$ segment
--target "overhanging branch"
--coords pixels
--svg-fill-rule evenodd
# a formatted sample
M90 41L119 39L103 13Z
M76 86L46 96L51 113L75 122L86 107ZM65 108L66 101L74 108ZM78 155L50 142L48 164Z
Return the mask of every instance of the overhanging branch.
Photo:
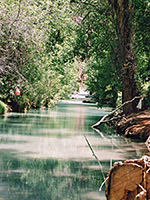
M117 108L108 114L102 117L100 121L99 121L95 124L90 127L92 128L96 128L97 127L102 123L107 122L107 120L105 120L106 118L112 115L119 110L125 105L129 103L132 103L135 99L139 99L142 97L140 96L135 96L134 98L128 101L124 102L121 106L117 107Z

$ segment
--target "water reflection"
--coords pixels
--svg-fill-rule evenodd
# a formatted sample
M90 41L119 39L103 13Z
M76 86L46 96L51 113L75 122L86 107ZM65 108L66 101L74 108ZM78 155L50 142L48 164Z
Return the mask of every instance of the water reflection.
M100 117L109 112L109 108L98 110L94 106L76 105L61 104L55 108L42 110L33 110L26 114L20 113L9 113L7 117L1 116L0 119L0 199L19 200L21 199L26 200L60 200L92 200L105 199L104 188L102 192L98 192L99 187L103 181L103 177L97 162L93 156L83 136L85 134L101 163L103 168L103 172L105 177L114 161L141 157L142 155L147 154L147 150L144 144L140 142L134 142L128 139L118 136L110 131L104 124L99 132L90 128Z

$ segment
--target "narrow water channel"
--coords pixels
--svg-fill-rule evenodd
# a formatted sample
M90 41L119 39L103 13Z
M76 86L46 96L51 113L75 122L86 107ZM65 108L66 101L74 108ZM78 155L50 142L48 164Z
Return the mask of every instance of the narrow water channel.
M99 133L89 127L100 119L99 118L106 114L110 111L110 108L97 109L96 106L88 105L61 103L53 109L33 110L27 113L9 113L5 116L0 116L0 200L105 200L104 186L101 192L98 191L100 186L103 181L103 177L102 173L106 176L110 168L115 161L135 158L139 158L143 155L148 154L146 147L144 143L135 141L119 136L108 129L106 125L101 126ZM85 134L94 151L99 159L102 166L102 170L94 157L85 139Z

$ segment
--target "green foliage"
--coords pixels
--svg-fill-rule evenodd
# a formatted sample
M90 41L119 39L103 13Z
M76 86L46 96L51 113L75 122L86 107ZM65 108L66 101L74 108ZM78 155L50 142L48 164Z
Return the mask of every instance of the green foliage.
M136 47L136 51L138 68L138 74L143 83L145 83L148 81L150 81L150 71L149 73L150 67L150 34L149 36L150 28L150 2L148 1L139 1L133 0L134 5L135 19L135 27L134 25L135 30L136 42L137 43Z
M82 19L81 26L78 27L77 33L77 39L75 51L83 60L91 57L98 58L103 58L106 56L105 51L109 51L112 47L115 41L116 34L115 29L115 25L114 20L112 14L112 9L108 2L92 1L80 1L83 2L79 4L78 14Z
M145 108L146 108L150 107L150 86L149 86L146 92L145 99L145 106L144 104Z
M121 76L119 63L117 63L118 55L118 44L115 27L115 22L113 14L111 5L107 2L95 1L86 2L81 0L80 8L78 14L80 17L81 15L83 19L80 26L78 28L77 33L77 40L75 49L75 53L80 56L81 60L86 60L87 68L87 72L88 78L85 83L89 91L93 93L100 106L108 102L111 106L116 106L117 94L121 90L122 84L120 84Z
M0 114L5 114L7 111L6 105L1 101L0 102Z
M111 105L115 106L118 92L119 94L122 90L122 75L121 66L119 62L119 39L117 35L116 13L113 10L113 5L108 1L87 1L81 0L79 5L77 5L78 9L77 15L81 17L82 21L80 26L78 26L77 35L77 41L75 49L75 54L79 56L82 60L86 60L88 67L87 71L88 75L88 79L86 82L89 90L95 95L98 100L100 105L107 102L108 98L113 101L109 101ZM150 5L149 0L145 1L132 0L132 9L130 9L131 13L133 16L132 21L132 25L134 29L135 41L133 36L133 46L136 58L137 58L137 76L138 86L139 90L143 90L141 86L150 80L149 65L150 67L150 57L149 53L150 43L150 38L149 34L150 30ZM76 5L76 1L72 1L74 6Z
M73 21L69 5L69 1L54 1L50 0L44 1L6 1L4 0L0 5L1 10L0 27L1 31L0 40L0 51L1 55L0 64L0 79L3 85L1 92L1 97L3 101L11 105L16 110L27 109L31 107L47 106L51 106L60 98L67 98L77 84L76 81L77 74L73 50L73 46L75 42L74 38L76 37L75 29L76 25ZM13 95L17 87L21 92L20 96Z
M122 91L122 75L121 66L119 62L119 51L117 31L116 16L114 12L110 1L80 0L80 3L68 0L58 1L48 0L44 1L40 0L34 1L14 1L16 0L9 1L3 0L0 4L1 13L0 14L0 71L0 80L3 87L1 90L1 99L13 107L17 110L27 109L31 107L51 106L59 99L69 98L72 91L79 87L77 81L78 77L77 70L78 62L84 61L87 66L88 81L86 81L87 89L91 91L96 97L100 105L109 101L111 105L115 106L118 92ZM133 41L134 49L136 55L138 68L137 73L137 78L139 81L139 89L144 84L150 80L149 66L150 64L150 57L149 53L150 43L149 29L150 25L149 9L150 5L148 0L144 1L132 0L132 4L134 11L134 19L135 41ZM21 92L21 96L15 96L14 92L18 87Z
M96 99L99 103L100 107L101 106L104 104L108 104L111 106L115 107L118 96L118 92L121 88L121 84L119 84L119 77L116 77L117 72L116 71L115 66L110 66L112 65L111 61L107 60L100 59L95 62L96 61L90 61L92 62L87 65L88 69L87 70L88 79L86 83L89 90L90 91L92 91Z

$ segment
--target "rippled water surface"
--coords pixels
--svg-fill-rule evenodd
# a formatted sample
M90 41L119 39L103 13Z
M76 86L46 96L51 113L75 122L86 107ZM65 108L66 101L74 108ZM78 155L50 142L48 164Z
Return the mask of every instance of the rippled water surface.
M107 174L110 168L115 161L128 159L139 158L143 155L148 153L145 144L141 142L135 142L115 134L104 125L101 126L99 131L90 128L92 124L98 121L100 117L110 112L110 108L97 109L95 106L91 105L73 104L62 103L52 109L32 110L27 113L9 113L5 116L0 116L0 200L99 200L105 200L104 186L101 192L99 192L99 188ZM88 145L88 141L99 160L103 170L101 171L99 164L93 155Z

